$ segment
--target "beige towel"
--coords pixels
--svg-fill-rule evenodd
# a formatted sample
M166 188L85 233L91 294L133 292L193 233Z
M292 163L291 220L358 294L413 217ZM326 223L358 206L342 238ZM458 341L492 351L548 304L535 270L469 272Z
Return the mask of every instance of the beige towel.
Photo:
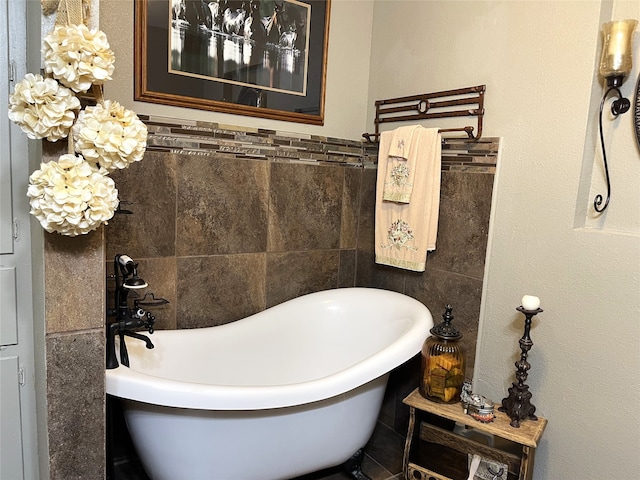
M423 128L418 125L396 128L393 132L389 147L383 194L383 199L398 202L409 203L413 187L413 180L415 172L415 165L417 153L416 144L416 139L418 135L414 135L415 131Z
M382 132L379 145L375 219L375 259L376 263L417 271L425 271L427 251L435 250L436 243L439 207L441 172L441 136L436 129L428 129L420 128L414 132L412 142L417 150L413 185L410 203L401 203L383 200L383 194L390 148L394 132Z

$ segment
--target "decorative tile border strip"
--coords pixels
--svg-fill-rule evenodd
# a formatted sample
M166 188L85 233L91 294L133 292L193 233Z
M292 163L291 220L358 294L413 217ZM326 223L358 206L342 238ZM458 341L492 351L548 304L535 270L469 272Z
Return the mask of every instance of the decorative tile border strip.
M147 125L149 133L147 150L172 153L262 160L282 162L298 162L309 164L347 166L374 168L377 163L378 145L364 142L330 137L237 126L156 116L139 115L140 119ZM443 145L442 164L443 170L485 173L494 173L498 154L499 138L483 138L479 141L470 143L460 139L447 139Z
M256 159L284 162L301 161L308 163L350 166L362 166L363 148L359 141L244 127L235 127L221 124L186 120L163 117L139 115L140 119L147 125L149 133L147 150L175 153L182 153Z
M499 138L495 137L484 137L477 141L473 142L469 142L464 139L458 139L446 138L443 144L441 161L442 165L442 171L455 171L471 173L495 173L497 163L499 144ZM365 143L363 149L363 165L367 168L375 167L377 163L377 144L369 144Z

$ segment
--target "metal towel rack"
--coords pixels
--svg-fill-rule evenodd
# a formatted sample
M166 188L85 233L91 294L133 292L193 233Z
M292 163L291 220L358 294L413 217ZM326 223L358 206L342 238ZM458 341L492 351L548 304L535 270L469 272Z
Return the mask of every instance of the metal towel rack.
M376 101L375 133L365 133L361 135L369 142L379 141L379 125L383 123L415 121L438 118L463 117L477 117L477 128L474 135L474 126L440 129L440 132L463 132L467 134L467 138L473 141L480 139L482 132L482 125L484 113L484 96L486 84L472 87L416 95ZM453 108L460 106L471 106L475 108L459 109Z

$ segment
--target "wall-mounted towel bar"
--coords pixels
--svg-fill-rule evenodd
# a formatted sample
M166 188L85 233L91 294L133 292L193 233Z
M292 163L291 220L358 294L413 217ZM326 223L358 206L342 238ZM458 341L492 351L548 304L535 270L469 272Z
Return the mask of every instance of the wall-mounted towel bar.
M456 132L464 132L470 140L478 140L482 134L482 124L484 112L484 94L486 89L485 85L471 87L376 101L375 133L366 133L362 135L368 142L376 142L380 136L379 125L383 123L415 121L438 118L463 117L477 117L477 130L472 126L467 126L455 128L441 128L441 133ZM474 108L460 109L454 108L461 106L470 106Z

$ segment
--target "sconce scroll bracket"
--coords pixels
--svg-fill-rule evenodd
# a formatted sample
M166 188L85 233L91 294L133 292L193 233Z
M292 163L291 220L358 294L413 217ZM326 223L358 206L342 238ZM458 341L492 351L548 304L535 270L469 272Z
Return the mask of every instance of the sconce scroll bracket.
M607 193L606 200L600 193L595 196L593 205L596 212L601 213L606 209L609 203L611 195L611 187L604 138L602 123L602 117L604 105L606 100L611 93L617 94L617 99L612 102L611 107L611 113L616 117L621 114L625 113L629 110L631 105L629 100L624 97L616 84L609 83L609 87L603 96L600 106L599 115L599 129L602 153L605 173L607 186Z

